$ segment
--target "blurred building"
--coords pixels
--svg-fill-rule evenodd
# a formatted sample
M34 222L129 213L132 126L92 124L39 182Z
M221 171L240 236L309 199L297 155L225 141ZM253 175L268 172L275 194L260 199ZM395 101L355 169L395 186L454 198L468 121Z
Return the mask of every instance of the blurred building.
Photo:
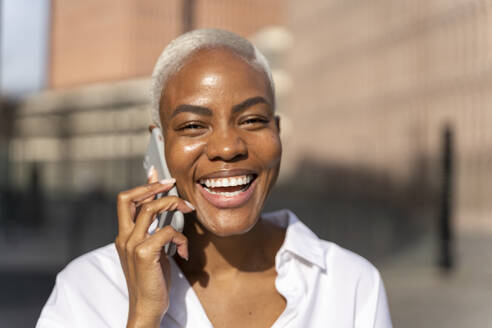
M389 249L406 235L419 235L418 229L410 233L412 222L433 226L438 210L442 184L443 130L449 125L454 137L454 215L460 229L492 229L490 191L492 179L490 146L492 138L486 127L492 120L487 91L491 63L489 49L490 8L486 2L475 0L433 1L390 1L370 2L335 0L314 2L197 0L169 1L149 0L65 1L53 0L48 90L25 98L18 109L9 155L11 165L9 172L13 185L25 189L29 184L33 166L38 172L44 194L66 196L101 189L112 195L119 191L142 183L144 176L141 162L148 138L146 128L150 120L148 109L148 76L163 47L180 33L194 28L213 27L229 29L254 41L271 61L278 94L278 111L281 116L284 153L279 193L271 199L275 206L285 206L286 194L299 191L288 204L308 218L324 238L359 240L367 229L373 230L371 239ZM371 211L375 219L363 219ZM320 220L330 214L331 220Z
M261 29L283 24L285 19L285 3L280 0L259 1L255 0L228 1L224 0L173 0L167 1L145 0L67 1L53 0L50 80L50 87L55 89L101 81L111 81L139 77L148 77L158 56L166 44L180 34L190 29L210 27L227 29L246 37L251 37Z
M111 194L144 182L142 159L148 138L147 127L150 122L148 110L149 97L148 78L155 62L165 45L178 35L190 29L210 27L227 29L249 38L256 38L273 60L275 73L278 78L281 92L285 73L279 68L278 41L271 41L272 36L286 34L281 27L285 19L285 3L280 0L260 1L256 0L236 1L216 0L212 1L176 0L169 1L151 0L66 1L52 0L52 7L48 90L26 98L17 112L15 133L10 152L12 163L11 175L14 185L24 187L29 184L30 168L34 163L40 167L44 191L50 194L83 193L99 187Z
M289 1L289 26L296 42L288 57L288 70L294 83L286 113L295 124L296 136L290 139L287 156L292 160L309 158L347 172L348 178L335 180L334 185L344 184L341 189L372 196L381 192L390 196L405 188L410 192L401 194L411 203L420 202L437 210L442 176L442 144L444 127L448 124L454 136L455 192L453 196L456 222L459 229L485 230L492 231L492 136L490 127L492 123L491 97L488 91L492 84L492 13L491 2L475 0L431 1L427 0L409 1L399 0L367 1L322 0L308 3ZM299 160L299 171L306 164Z

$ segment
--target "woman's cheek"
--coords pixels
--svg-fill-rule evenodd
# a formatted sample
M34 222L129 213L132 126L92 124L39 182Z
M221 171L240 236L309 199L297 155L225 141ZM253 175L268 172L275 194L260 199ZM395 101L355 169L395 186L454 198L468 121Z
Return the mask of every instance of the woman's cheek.
M183 147L183 152L186 154L193 154L201 151L199 150L205 146L205 142L203 141L200 142L196 142L187 144Z
M205 146L205 142L193 141L181 142L177 141L175 142L170 142L166 147L166 157L169 170L172 176L177 179L178 186L183 184L187 181L193 178L188 175L194 171L191 169L196 163Z
M168 164L170 171L174 171L174 168L193 165L194 162L199 155L200 149L204 146L204 142L200 142L175 140L170 140L166 146L166 157L168 160Z
M261 137L257 138L254 145L249 149L256 149L260 151L259 157L262 161L264 166L268 168L271 168L275 166L280 162L282 153L282 148L281 141L277 133L271 132L270 133L261 135Z

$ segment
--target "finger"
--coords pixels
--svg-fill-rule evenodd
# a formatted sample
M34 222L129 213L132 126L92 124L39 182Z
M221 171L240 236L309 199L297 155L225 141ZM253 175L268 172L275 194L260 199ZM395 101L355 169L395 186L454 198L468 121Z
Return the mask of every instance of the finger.
M158 261L160 258L162 249L167 243L173 242L177 247L177 252L183 259L188 260L189 256L188 249L188 239L181 233L177 231L171 226L167 226L155 232L153 235L137 246L137 248L135 256L138 261Z
M133 229L134 224L133 219L137 203L141 200L148 198L159 193L169 191L175 183L174 178L169 180L163 180L152 184L141 186L128 190L119 193L117 199L118 228L119 234L124 235Z
M157 182L158 182L158 173L154 166L152 164L147 173L147 183L150 184Z
M147 183L149 184L154 183L159 181L158 177L158 173L154 166L152 164L147 175ZM141 204L149 202L155 199L155 196L151 196L151 197L145 199L140 203L135 206L141 206ZM155 216L152 218L155 219Z
M126 277L128 277L128 266L127 259L125 251L125 243L121 240L120 236L117 236L115 240L115 244L122 268Z
M130 238L138 240L143 239L146 235L150 225L152 222L156 214L161 213L165 211L173 211L177 210L183 213L191 213L194 209L192 205L186 201L178 197L174 196L167 196L156 200L151 201L142 205L139 215L136 219L136 223Z
M147 183L150 184L155 183L159 181L158 177L158 173L154 166L152 165L149 169L147 173ZM144 203L151 201L155 199L155 196L153 195L143 200L138 204L135 206L139 206Z
M132 218L132 210L135 210L132 208L133 204L129 196L126 192L120 192L117 197L117 206L118 228L118 236L122 236L126 235L126 232L130 231L134 225Z
M175 178L170 178L172 179L167 179L156 182L146 185L135 188L135 189L140 188L139 193L135 193L132 199L132 201L136 203L141 202L146 199L150 197L154 197L160 193L166 193L171 190L175 183Z

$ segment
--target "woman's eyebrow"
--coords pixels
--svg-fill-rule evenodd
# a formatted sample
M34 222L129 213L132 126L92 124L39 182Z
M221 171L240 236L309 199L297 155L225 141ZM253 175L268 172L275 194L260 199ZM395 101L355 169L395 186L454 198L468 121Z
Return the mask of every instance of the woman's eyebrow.
M247 108L257 104L260 103L264 103L270 106L272 105L264 98L260 96L256 96L256 97L249 98L242 102L232 107L232 112L235 113L239 112Z
M212 112L209 108L201 106L192 105L186 104L181 104L183 105L178 105L175 109L171 117L171 118L183 112L189 112L194 113L198 115L212 116Z

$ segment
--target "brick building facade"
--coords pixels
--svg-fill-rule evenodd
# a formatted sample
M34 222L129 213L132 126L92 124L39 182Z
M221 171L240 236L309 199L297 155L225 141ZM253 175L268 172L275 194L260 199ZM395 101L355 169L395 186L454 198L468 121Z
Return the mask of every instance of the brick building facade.
M264 51L275 57L272 61L275 76L280 75L278 89L282 94L282 72L276 69L279 56L275 56L277 42L270 42L272 33L278 35L279 26L285 19L285 3L280 0L261 1L257 0L228 1L224 0L172 0L168 1L152 0L61 1L52 0L49 78L48 90L27 97L20 105L15 122L15 134L11 144L12 178L14 185L24 187L29 184L29 169L35 162L40 167L44 190L48 193L69 192L84 192L98 185L110 194L142 182L142 159L148 138L147 127L150 122L149 109L149 77L156 60L166 44L184 31L191 28L224 28L249 38L258 37Z
M49 76L51 89L97 82L149 76L157 57L168 42L189 28L204 28L208 27L228 29L248 38L265 27L284 24L285 4L282 0L257 1L253 0L228 1L224 0L171 0L167 1L151 0L107 0L67 1L53 0L52 13L51 60Z
M433 1L424 0L412 1L399 0L367 1L321 0L310 2L309 6L297 1L290 1L289 26L296 42L288 57L288 66L294 85L289 102L288 114L305 136L293 138L289 156L293 159L309 157L321 162L351 170L364 171L376 178L372 181L391 194L395 188L414 186L415 192L406 196L417 198L430 190L431 206L437 207L442 174L442 134L446 124L453 130L455 144L455 191L454 195L457 225L461 228L492 231L492 136L490 127L492 123L491 99L492 74L492 14L490 1L473 0ZM354 180L356 192L363 192L369 187L360 180ZM322 146L312 140L323 140Z
M280 98L278 111L282 117L282 135L284 146L281 182L294 187L304 183L328 200L346 194L350 204L354 198L393 205L408 212L426 206L435 217L440 195L443 127L448 124L454 133L455 147L454 209L458 225L462 229L490 230L492 174L490 168L492 139L488 127L492 122L487 89L490 84L490 12L488 2L476 0L432 1L391 1L371 2L338 0L305 2L273 0L227 1L223 0L171 1L144 0L72 1L53 0L50 78L51 90L29 98L22 105L16 127L17 134L11 148L13 180L23 185L28 175L23 168L31 162L42 162L48 190L77 188L91 180L86 177L98 171L97 181L102 181L106 190L113 192L142 181L141 157L146 144L147 100L147 79L155 60L165 44L189 26L225 28L253 39L271 57ZM281 33L265 32L268 28L284 25L289 32ZM36 152L40 145L51 151ZM61 129L68 122L72 132Z

